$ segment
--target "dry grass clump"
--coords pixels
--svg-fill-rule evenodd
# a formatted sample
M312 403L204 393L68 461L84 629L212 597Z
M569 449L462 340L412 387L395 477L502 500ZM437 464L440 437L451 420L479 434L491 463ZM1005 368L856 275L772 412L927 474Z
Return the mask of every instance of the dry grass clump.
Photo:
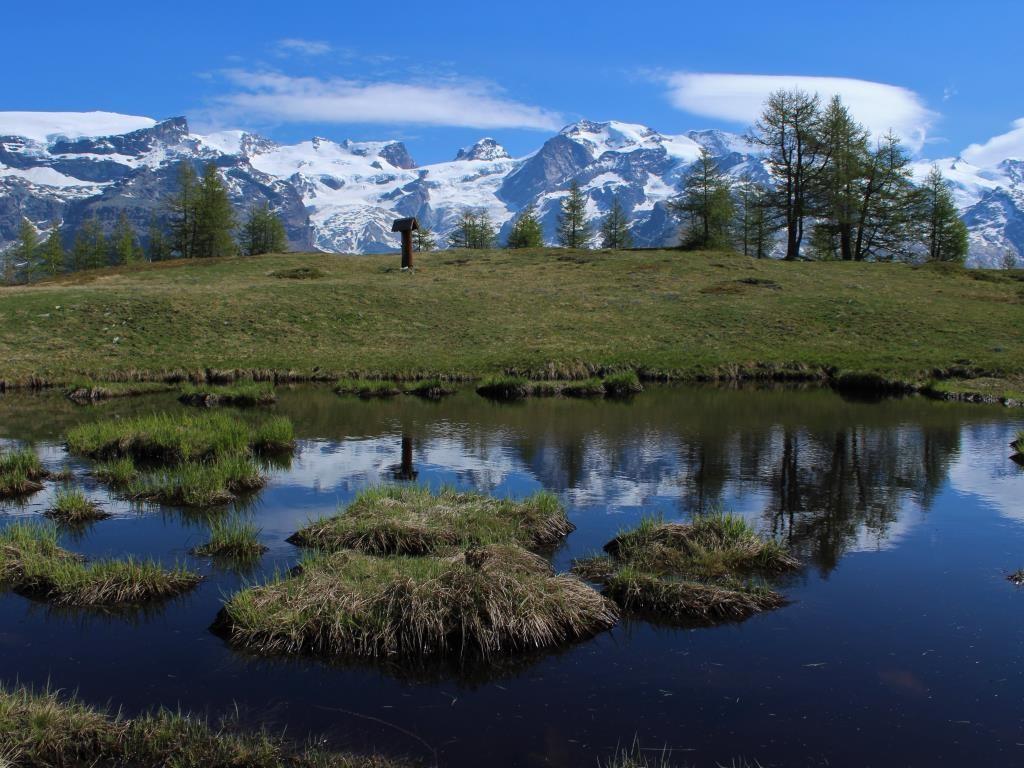
M327 550L352 549L378 555L399 554L412 555L433 553L448 547L500 543L515 543L529 547L551 547L557 544L574 529L557 497L549 492L540 492L521 501L498 499L482 494L445 488L436 493L426 487L404 486L382 486L364 490L339 515L313 522L292 536L289 541L297 545Z
M89 499L81 489L64 488L57 492L53 505L45 514L52 519L67 525L80 525L109 518L110 514L105 511L96 503Z
M247 589L230 598L216 623L233 645L265 653L299 653L412 660L430 658L487 659L512 653L555 647L592 636L617 622L615 605L572 575L555 575L546 561L513 545L490 545L442 556L413 557L407 556L379 557L352 551L317 553L305 559L290 575L276 578L266 585Z
M255 560L267 551L267 547L260 543L259 538L261 531L249 522L233 518L226 520L215 520L210 526L210 539L204 544L193 549L192 555L220 558L228 558L236 560Z
M214 768L396 768L401 764L382 757L327 752L315 747L299 749L264 731L242 733L229 720L215 726L204 719L166 710L130 719L90 707L82 702L52 690L34 691L25 687L10 688L0 685L0 761L15 766L82 768L97 766L108 768L153 768L202 766Z
M265 451L291 450L295 439L290 421L282 417L271 418L255 425L232 414L215 412L196 414L162 413L123 419L110 419L77 426L68 433L67 445L70 452L99 460L129 457L140 460L172 464L188 461L203 461L223 456Z
M179 400L184 404L202 407L228 406L249 407L270 405L276 402L277 396L273 385L269 383L241 382L236 384L217 386L198 386L189 384L183 386Z
M22 594L66 606L97 607L129 606L172 597L194 588L201 581L199 576L180 567L168 570L153 561L119 560L103 560L87 563L81 557L63 549L58 544L57 530L52 526L33 523L15 523L7 526L0 534L0 583Z
M0 499L30 495L42 490L43 486L41 481L49 477L50 473L44 469L37 455L31 449L22 449L4 452L0 450Z
M171 388L167 384L156 382L115 382L99 383L88 381L84 382L76 382L64 390L66 397L75 403L84 405L115 398L131 397L167 391Z
M800 564L777 542L761 538L742 518L727 514L702 515L689 524L666 523L653 519L644 519L636 529L619 535L605 546L606 555L576 561L573 567L574 573L604 585L605 593L626 609L647 612L669 619L693 618L702 620L741 619L757 612L781 606L786 601L760 580L798 568Z
M340 395L354 395L363 399L386 398L394 397L402 394L402 389L395 381L368 379L346 379L338 382L333 390Z

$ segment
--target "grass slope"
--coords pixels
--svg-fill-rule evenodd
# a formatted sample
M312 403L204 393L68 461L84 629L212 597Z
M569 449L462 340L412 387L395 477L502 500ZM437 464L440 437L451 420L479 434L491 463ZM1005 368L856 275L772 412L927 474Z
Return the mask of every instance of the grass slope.
M934 369L991 374L1024 389L1024 283L1000 273L896 264L784 263L719 253L643 252L577 252L543 249L530 251L448 252L420 255L414 275L397 270L397 255L352 257L312 254L175 262L103 270L0 291L0 380L15 383L194 372L208 368L269 372L294 371L302 375L479 376L506 371L555 378L582 378L594 372L627 368L686 377L831 370L879 372L893 377L928 378ZM297 269L317 271L311 280L281 280L270 273Z

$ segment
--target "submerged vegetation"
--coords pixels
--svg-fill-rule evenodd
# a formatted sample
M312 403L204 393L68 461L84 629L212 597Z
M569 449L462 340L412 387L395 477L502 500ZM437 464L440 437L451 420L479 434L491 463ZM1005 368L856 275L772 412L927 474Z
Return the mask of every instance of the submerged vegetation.
M273 404L278 399L272 383L240 382L235 384L215 386L207 385L199 386L190 384L183 386L179 400L185 404L203 407L230 406L249 407Z
M110 514L106 512L96 503L89 499L81 489L65 488L57 492L53 505L45 514L50 518L66 525L79 525L109 518Z
M763 582L764 578L795 569L800 565L777 541L761 539L743 518L727 514L700 515L690 524L665 523L648 517L633 530L621 534L605 546L606 555L576 561L572 570L583 577L602 584L606 593L625 609L652 614L670 620L691 619L706 620L738 619L784 604L784 598Z
M16 450L4 451L0 448L0 499L29 495L42 490L43 486L41 481L50 477L50 473L44 469L37 454L29 448Z
M267 551L267 547L260 543L259 538L261 531L252 523L233 518L226 520L214 520L210 528L210 538L206 543L193 549L192 555L220 558L228 558L238 560L255 560Z
M213 726L205 719L167 710L161 710L132 719L93 708L74 698L48 689L40 691L22 687L13 688L0 686L0 764L31 767L62 766L66 768L101 766L108 768L163 768L167 766L206 766L218 768L397 768L400 764L382 757L331 753L316 747L298 748L264 731L246 732L239 730L231 720Z
M297 653L414 660L435 657L464 660L496 657L512 653L555 647L586 638L611 627L618 620L614 605L573 575L555 575L545 560L514 545L491 545L435 556L403 556L379 557L349 550L330 553L318 552L306 557L292 573L237 593L226 603L216 625L233 645L263 653Z
M112 607L137 605L178 595L195 587L201 581L199 576L183 568L165 569L154 561L120 560L100 560L88 563L82 558L59 547L56 527L34 523L11 523L0 532L0 584L28 596L67 606L90 607Z
M396 554L413 555L433 553L450 547L502 543L513 543L531 547L550 547L557 544L574 529L557 497L549 492L539 492L521 501L498 499L482 494L445 488L436 493L426 487L382 486L362 491L339 515L311 523L292 536L289 541L297 545L324 550L354 549L373 554L386 555Z

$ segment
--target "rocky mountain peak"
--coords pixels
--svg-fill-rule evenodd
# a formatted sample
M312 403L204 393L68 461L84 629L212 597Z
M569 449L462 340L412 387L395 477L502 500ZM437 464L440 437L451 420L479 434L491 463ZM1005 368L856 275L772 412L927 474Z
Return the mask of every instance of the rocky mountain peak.
M492 138L487 137L481 139L471 146L459 150L454 159L455 161L474 160L492 160L507 159L511 157L505 148Z

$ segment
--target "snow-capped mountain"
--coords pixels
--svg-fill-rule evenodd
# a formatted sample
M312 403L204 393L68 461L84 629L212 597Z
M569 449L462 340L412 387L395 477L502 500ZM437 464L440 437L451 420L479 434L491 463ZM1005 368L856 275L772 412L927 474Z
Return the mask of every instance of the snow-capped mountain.
M418 166L401 142L337 142L321 138L286 146L240 130L201 135L191 133L184 117L157 122L148 118L102 113L39 113L0 112L0 250L14 241L23 216L43 231L58 221L69 238L84 218L94 216L109 230L123 209L144 238L151 221L164 216L181 162L217 165L241 214L243 207L266 202L282 216L293 248L359 253L393 250L398 242L390 231L394 217L414 216L436 232L442 244L465 208L485 209L504 235L519 209L536 204L548 239L553 241L557 208L572 181L578 182L588 198L588 214L596 220L605 214L616 195L631 219L634 240L640 247L673 244L679 228L666 209L703 146L731 176L767 177L757 152L741 136L714 130L667 136L648 127L619 122L580 121L563 129L527 157L514 158L491 137L459 150L452 161ZM1006 160L994 168L976 168L958 159L938 162L952 183L971 234L971 264L1001 264L1007 247L1024 254L1024 161ZM930 163L921 162L915 170L925 174Z

